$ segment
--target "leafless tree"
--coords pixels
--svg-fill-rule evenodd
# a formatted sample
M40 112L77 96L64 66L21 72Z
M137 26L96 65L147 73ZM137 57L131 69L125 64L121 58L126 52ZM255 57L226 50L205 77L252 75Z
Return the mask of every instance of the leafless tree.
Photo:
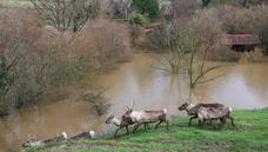
M168 67L163 68L167 71L173 74L178 74L186 76L188 80L190 89L194 89L198 84L202 84L215 79L221 76L222 74L212 76L209 74L223 66L220 64L211 64L208 62L210 53L214 50L215 46L217 40L213 36L208 34L205 38L202 34L203 31L197 30L191 26L184 29L177 29L177 27L174 23L173 27L175 32L168 32L167 35L168 38L167 43L168 49L170 53L170 57L164 59L168 62Z
M99 1L97 0L31 0L36 10L40 15L49 25L54 26L57 30L62 31L71 30L69 31L75 32L80 31L86 23L88 19L93 18L97 15L99 8Z

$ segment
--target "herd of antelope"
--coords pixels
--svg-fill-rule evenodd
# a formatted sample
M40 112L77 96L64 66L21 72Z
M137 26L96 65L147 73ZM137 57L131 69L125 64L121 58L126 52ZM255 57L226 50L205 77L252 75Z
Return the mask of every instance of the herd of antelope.
M159 110L149 110L137 111L133 110L133 106L132 108L127 107L127 111L121 116L121 119L116 118L114 115L109 116L107 120L104 122L107 124L113 124L119 128L114 132L114 137L116 137L119 130L125 128L127 132L128 135L129 131L129 126L134 126L133 133L135 134L136 130L141 126L143 125L145 130L150 129L148 125L152 123L159 122L155 125L155 129L157 129L160 124L164 122L165 124L166 122L166 129L169 130L169 126L167 118L167 109ZM231 115L232 109L231 107L227 107L222 104L216 103L200 103L195 105L190 103L184 103L177 109L181 111L186 111L187 113L190 118L188 125L191 126L191 123L193 119L198 119L198 124L200 128L204 123L204 122L209 120L212 125L212 120L220 120L222 126L226 123L227 119L230 119L231 121L232 126L234 126L233 118Z

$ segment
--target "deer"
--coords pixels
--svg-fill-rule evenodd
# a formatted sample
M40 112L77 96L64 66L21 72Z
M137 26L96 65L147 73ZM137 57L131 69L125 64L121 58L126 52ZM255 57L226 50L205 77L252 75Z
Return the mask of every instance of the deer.
M155 129L157 129L161 123L165 122L166 124L166 129L169 130L168 122L167 117L167 109L159 110L149 110L137 111L133 111L131 108L127 107L128 108L126 113L122 116L122 119L126 120L136 125L134 126L133 133L135 133L138 128L142 125L149 125L147 124L152 123L159 122L155 125Z
M215 103L199 103L195 105L196 104L188 103L187 102L183 104L177 109L181 111L186 111L189 116L191 116L189 120L188 126L192 126L191 125L193 119L197 119L198 117L198 111L201 107L212 108L221 108L225 106L223 104Z
M125 120L121 119L121 120L117 118L116 118L113 114L109 116L105 122L107 124L113 124L117 127L119 128L115 131L114 136L115 139L117 136L118 131L124 128L126 129L128 135L129 133L129 128L128 128L129 126L135 124L131 122L126 120L125 118Z
M212 107L200 107L197 112L197 114L199 121L199 127L201 127L204 122L204 121L209 120L220 120L222 124L222 127L225 124L227 119L230 119L231 121L232 126L235 127L234 122L234 120L232 116L231 117L232 108L230 107L220 107L216 108Z
M107 124L113 124L117 127L119 128L115 131L114 136L115 139L117 136L117 134L119 131L120 130L124 128L125 128L127 132L125 133L128 134L129 134L129 126L131 126L135 124L134 122L129 119L128 119L124 117L123 116L127 114L125 113L122 117L121 120L115 117L113 114L109 116L105 122ZM145 123L144 126L145 129L150 129L148 123Z

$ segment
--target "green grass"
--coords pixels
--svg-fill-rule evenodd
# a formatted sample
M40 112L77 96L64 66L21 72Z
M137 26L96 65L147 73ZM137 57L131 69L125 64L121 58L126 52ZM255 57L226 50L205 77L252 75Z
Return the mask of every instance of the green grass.
M175 118L170 121L170 131L166 131L164 126L163 126L157 130L152 129L148 131L144 131L142 127L137 134L123 135L117 139L107 137L107 139L72 141L55 144L40 148L25 149L24 152L50 152L54 151L61 152L109 152L113 151L126 152L142 151L147 152L156 151L160 152L165 151L186 151L209 152L234 151L235 152L252 152L259 151L268 152L268 109L263 109L265 110L237 111L233 114L235 120L236 128L234 128L228 123L223 129L217 129L207 126L201 128L197 128L197 124L196 120L192 127L187 127L188 119L186 118Z
M0 0L0 6L2 5L4 7L16 7L23 8L27 8L31 6L31 4L30 0Z

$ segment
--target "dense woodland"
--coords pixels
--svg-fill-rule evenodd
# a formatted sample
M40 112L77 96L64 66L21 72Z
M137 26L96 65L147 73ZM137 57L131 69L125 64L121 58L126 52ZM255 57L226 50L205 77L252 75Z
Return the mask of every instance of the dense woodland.
M11 109L34 105L40 98L52 90L71 83L80 81L86 78L98 75L108 70L116 64L122 61L126 61L135 50L144 50L168 54L165 70L173 74L185 74L188 78L190 88L207 81L204 76L215 69L219 68L219 66L210 67L205 64L207 60L220 61L229 61L236 62L240 60L245 60L249 62L258 62L267 53L268 41L268 9L267 0L142 0L41 0L8 1L0 1L0 49L1 53L0 60L0 115L7 115ZM259 36L261 43L259 47L244 53L233 51L230 46L222 45L218 36L223 34L254 34Z

